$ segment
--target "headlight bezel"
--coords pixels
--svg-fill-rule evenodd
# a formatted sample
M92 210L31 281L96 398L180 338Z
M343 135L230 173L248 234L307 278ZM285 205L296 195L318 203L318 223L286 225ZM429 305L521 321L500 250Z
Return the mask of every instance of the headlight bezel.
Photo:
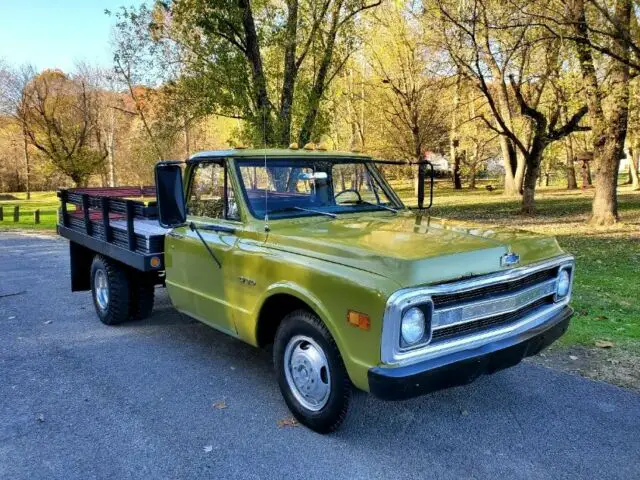
M562 265L558 270L556 287L556 291L554 295L554 301L557 302L564 301L571 298L573 282L573 272L574 266L568 264L566 265ZM559 295L558 290L560 281L560 277L563 272L567 272L569 278L567 292L563 295Z

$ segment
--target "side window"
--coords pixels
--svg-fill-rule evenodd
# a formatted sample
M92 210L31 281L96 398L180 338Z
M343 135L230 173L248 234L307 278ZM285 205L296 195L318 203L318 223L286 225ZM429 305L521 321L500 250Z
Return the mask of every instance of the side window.
M225 174L225 170L223 166L215 163L203 163L196 166L193 174L187 206L189 215L217 219L227 218L235 220L239 219L238 209L233 193L233 189L228 185L229 179ZM228 198L225 213L225 189L227 189Z

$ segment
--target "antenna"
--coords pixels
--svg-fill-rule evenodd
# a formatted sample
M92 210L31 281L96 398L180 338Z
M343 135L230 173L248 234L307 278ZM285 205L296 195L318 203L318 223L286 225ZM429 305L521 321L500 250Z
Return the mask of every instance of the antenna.
M265 191L265 209L264 220L265 224L264 228L265 232L269 232L268 205L268 194L269 178L269 174L267 168L267 154L266 125L266 110L263 106L263 139L264 165L266 178Z

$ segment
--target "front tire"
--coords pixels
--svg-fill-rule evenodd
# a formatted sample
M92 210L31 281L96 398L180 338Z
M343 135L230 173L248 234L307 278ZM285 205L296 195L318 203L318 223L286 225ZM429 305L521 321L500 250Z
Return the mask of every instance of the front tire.
M303 310L299 310L287 315L282 321L276 333L274 344L274 363L279 386L286 403L297 420L318 433L329 433L339 428L346 416L351 395L352 386L336 344L326 327L317 316Z
M101 322L107 325L114 325L122 323L126 321L130 318L130 292L129 278L123 266L101 255L96 255L93 260L91 268L91 288L93 300L96 312Z

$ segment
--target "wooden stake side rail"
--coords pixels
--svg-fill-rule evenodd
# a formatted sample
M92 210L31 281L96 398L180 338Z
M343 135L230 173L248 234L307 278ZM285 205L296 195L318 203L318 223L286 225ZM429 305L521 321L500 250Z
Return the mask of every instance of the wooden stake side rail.
M113 258L134 268L145 271L158 271L164 269L164 230L158 225L154 226L157 219L157 211L154 187L124 187L111 189L93 188L61 189L57 194L61 202L59 214L58 233L62 236L89 249ZM134 200L126 197L137 197L147 201ZM71 211L70 206L75 206L75 210Z

